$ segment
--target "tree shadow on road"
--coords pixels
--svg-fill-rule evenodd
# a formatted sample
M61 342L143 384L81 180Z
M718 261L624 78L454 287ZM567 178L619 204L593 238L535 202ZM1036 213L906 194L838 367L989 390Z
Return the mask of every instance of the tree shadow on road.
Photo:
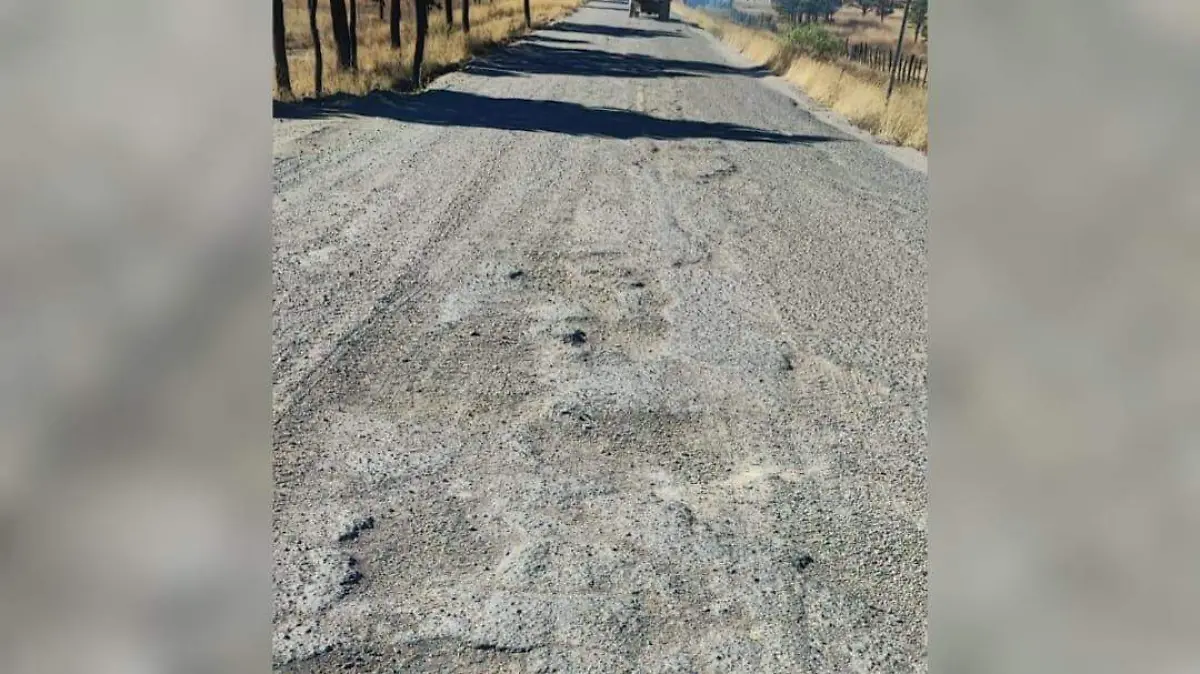
M578 45L589 44L588 40L582 40L556 37L535 33L523 38L523 41L543 42L555 44L567 44Z
M570 102L489 97L477 94L450 90L433 90L417 95L407 95L391 92L379 92L363 97L341 96L307 103L275 103L274 117L282 119L307 119L364 116L386 118L408 123L448 127L484 128L511 131L540 132L619 139L647 138L663 140L708 139L777 144L810 144L847 139L829 136L788 134L730 123L667 119L629 110L590 107Z
M675 38L683 36L675 31L648 29L602 24L586 24L568 21L554 24L546 29L555 32L566 32L611 37L632 37L641 38L670 37Z
M519 77L551 74L589 77L596 76L631 78L695 77L729 75L760 77L770 74L766 69L759 67L740 68L713 62L662 58L641 54L624 54L598 49L560 46L550 43L557 38L550 37L523 41L486 57L476 59L465 70L472 74L490 77Z

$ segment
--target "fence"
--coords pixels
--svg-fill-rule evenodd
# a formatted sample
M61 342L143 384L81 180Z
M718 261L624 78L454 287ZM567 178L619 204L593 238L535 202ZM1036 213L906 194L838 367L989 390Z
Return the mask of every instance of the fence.
M847 40L846 57L851 61L865 65L870 68L886 73L891 71L894 55L894 47L882 45L860 44L852 44ZM896 74L896 83L927 87L928 73L928 64L925 59L916 55L901 55Z
M733 22L746 26L771 31L776 31L777 25L775 18L772 14L764 13L750 13L741 11L735 8L731 8L725 13Z

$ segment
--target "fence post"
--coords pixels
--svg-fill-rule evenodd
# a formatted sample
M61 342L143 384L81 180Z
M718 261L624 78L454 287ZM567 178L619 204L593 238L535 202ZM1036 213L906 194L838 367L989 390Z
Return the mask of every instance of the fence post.
M905 30L909 16L911 7L911 0L906 0L899 32L899 36L894 54L894 60L899 60L901 53ZM885 103L890 100L894 85L895 75L895 65L893 62L890 74L888 88L885 97Z

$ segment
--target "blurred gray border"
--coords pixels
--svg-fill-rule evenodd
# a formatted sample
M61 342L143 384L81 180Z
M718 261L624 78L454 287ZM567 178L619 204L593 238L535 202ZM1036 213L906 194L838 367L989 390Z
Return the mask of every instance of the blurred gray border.
M1200 549L1200 445L1195 428L1200 370L1198 231L1200 227L1200 1L1149 1L935 0L931 16L931 348L931 670L949 672L1200 672Z
M241 671L268 666L270 619L269 324L270 78L267 3L222 0L157 2L44 0L0 3L0 191L4 228L0 342L4 350L0 407L0 539L5 672ZM1200 672L1197 642L1200 451L1194 427L1200 359L1197 347L1199 181L1200 2L1185 0L943 2L932 9L931 166L933 181L931 516L931 669L950 672Z
M0 200L5 239L1 247L0 344L4 354L0 406L0 599L5 673L247 671L269 668L271 606L270 577L270 63L268 3L224 0L146 2L0 1Z

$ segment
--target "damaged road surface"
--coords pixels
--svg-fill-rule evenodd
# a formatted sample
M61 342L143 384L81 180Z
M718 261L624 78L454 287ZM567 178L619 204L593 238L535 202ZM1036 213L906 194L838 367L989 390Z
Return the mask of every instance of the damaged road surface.
M275 128L273 395L275 420L274 667L277 672L739 672L926 672L926 175L826 126L685 23L628 18L624 3L601 1L415 96L386 95L277 109Z

